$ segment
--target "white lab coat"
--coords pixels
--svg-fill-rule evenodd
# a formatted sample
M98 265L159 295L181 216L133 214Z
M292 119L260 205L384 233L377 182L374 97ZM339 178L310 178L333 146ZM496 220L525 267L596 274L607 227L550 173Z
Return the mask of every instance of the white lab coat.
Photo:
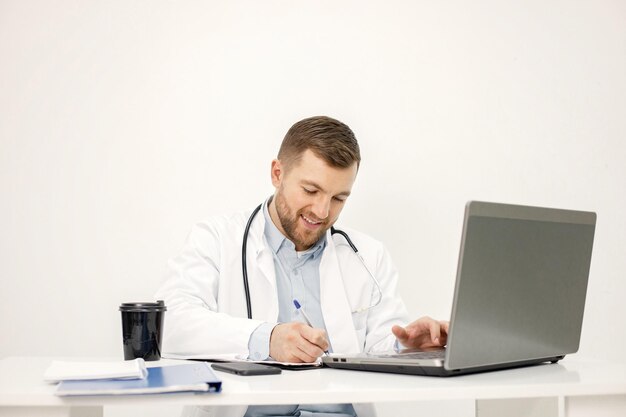
M276 323L279 312L273 256L264 236L265 219L262 212L257 213L250 229L247 244L247 265L253 320L248 320L242 274L242 246L244 230L251 211L211 219L195 225L189 235L181 254L169 261L169 276L156 295L157 299L164 299L166 308L162 353L164 357L204 358L224 354L248 355L248 342L253 331L263 322ZM320 287L321 309L334 353L350 353L392 350L395 340L390 330L393 324L406 325L408 318L404 304L397 293L397 272L388 253L381 243L359 232L342 228L351 238L370 269L379 281L383 295L382 300L376 307L360 313L351 312L371 305L379 297L375 284L344 238L338 234L333 237L327 232L327 244L320 262ZM241 415L243 409L235 407L227 414L223 408L219 415ZM358 410L359 415L368 414Z

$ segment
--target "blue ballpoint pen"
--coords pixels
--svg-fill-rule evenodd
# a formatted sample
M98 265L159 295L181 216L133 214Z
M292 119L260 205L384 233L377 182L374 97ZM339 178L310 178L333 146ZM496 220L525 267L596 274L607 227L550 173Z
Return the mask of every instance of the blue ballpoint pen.
M309 326L313 328L314 327L311 322L311 321L305 311L300 304L297 299L293 299L293 303L296 308L304 318L306 322ZM329 353L328 351L324 351L324 352L327 356Z

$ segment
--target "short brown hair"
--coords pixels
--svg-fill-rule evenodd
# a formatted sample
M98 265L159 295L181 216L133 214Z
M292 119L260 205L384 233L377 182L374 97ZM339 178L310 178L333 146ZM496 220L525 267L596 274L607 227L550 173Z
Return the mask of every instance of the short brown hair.
M293 125L285 135L278 154L278 159L288 167L299 161L303 153L308 149L331 166L339 168L347 168L356 162L358 168L361 159L359 145L352 130L345 124L335 119L324 116L316 116L301 120Z

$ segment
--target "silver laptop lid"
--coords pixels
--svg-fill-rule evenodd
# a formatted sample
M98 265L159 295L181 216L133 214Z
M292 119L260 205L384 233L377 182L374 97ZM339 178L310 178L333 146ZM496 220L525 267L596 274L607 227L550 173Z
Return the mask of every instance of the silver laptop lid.
M475 201L467 203L459 260L445 367L451 370L550 357L572 353L578 350L597 214L588 212L510 205Z

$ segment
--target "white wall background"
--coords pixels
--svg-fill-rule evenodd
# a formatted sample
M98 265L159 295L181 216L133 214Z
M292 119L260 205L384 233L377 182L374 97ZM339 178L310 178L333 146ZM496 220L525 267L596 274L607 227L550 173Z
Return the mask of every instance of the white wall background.
M464 203L472 198L598 211L598 222L580 355L598 357L623 352L626 281L626 219L626 3L620 0L542 1L221 1L0 1L0 355L121 355L119 302L150 299L162 278L167 259L177 253L192 223L207 216L252 207L272 192L268 168L288 127L301 118L324 113L350 124L360 141L364 164L340 223L364 230L387 244L401 271L401 289L413 314L449 317Z

